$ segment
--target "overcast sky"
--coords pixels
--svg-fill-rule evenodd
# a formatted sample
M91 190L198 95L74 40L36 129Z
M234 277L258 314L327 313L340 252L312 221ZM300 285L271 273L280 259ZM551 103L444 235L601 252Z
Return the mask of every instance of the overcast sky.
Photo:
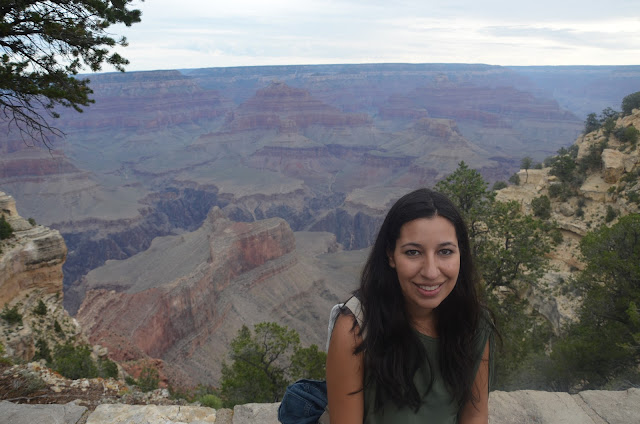
M640 65L640 0L465 0L405 0L401 1L357 0L327 1L309 0L147 0L136 5L143 10L142 22L127 28L123 26L111 27L110 32L128 37L129 46L121 52L131 61L128 71L262 65L360 63L479 63L501 65Z

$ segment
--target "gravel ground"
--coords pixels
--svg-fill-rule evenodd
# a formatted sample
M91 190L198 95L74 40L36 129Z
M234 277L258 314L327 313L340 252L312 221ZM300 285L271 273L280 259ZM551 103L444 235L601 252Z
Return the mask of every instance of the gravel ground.
M99 405L105 403L116 403L142 405L148 404L163 405L186 405L187 401L180 399L170 399L168 389L160 389L146 393L141 392L134 386L129 386L124 382L112 379L89 379L69 380L38 363L12 365L0 364L0 399L16 403L35 404L64 404L74 401L79 405L86 406L91 412Z

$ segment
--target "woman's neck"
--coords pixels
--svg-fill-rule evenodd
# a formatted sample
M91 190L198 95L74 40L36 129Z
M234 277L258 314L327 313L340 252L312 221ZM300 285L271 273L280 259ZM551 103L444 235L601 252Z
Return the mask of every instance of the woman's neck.
M437 316L435 311L422 311L418 314L413 314L409 313L410 323L414 329L420 333L434 338L438 338L437 325Z

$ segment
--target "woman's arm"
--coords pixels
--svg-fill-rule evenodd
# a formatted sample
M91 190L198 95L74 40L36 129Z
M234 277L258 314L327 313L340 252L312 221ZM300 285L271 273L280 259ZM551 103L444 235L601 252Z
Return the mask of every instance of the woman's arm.
M487 342L473 385L472 396L475 401L470 400L463 409L460 418L459 424L487 424L489 413L488 407L489 393L488 381L489 383L489 342Z
M354 349L361 343L361 338L358 334L360 327L354 325L354 316L341 314L336 321L331 338L327 357L326 374L330 420L331 424L362 424L364 417L363 366L363 354L353 355Z

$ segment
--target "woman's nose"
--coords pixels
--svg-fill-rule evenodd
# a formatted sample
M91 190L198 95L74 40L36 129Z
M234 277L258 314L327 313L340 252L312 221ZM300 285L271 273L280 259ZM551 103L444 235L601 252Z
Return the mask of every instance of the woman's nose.
M434 279L438 277L439 273L439 269L437 265L437 261L433 258L425 257L420 272L422 277L428 279Z

